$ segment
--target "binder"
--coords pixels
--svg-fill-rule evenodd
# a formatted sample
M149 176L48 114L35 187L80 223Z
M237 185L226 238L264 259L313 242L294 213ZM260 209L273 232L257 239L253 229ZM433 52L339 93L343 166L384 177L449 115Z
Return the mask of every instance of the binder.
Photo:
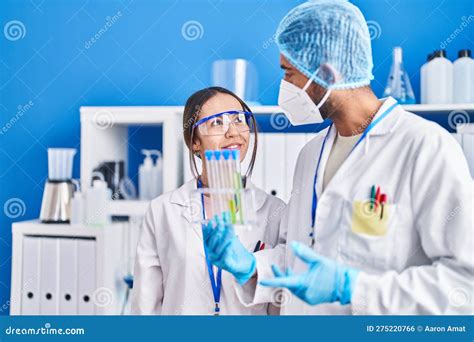
M78 270L77 274L78 282L78 315L95 315L94 294L96 283L96 253L95 249L96 243L96 239L78 239L78 251L77 255L78 259Z
M189 158L189 152L187 148L185 148L185 150L183 154L183 181L186 182L190 180L194 179L194 177L191 170L191 166ZM199 172L201 172L202 168L202 163L200 159L196 157L194 157L196 161L196 165Z
M461 124L456 127L457 134L461 136L461 145L469 166L470 172L472 177L474 178L474 123L469 123L467 124Z
M40 273L40 315L54 315L58 314L59 301L58 300L58 245L59 239L50 237L40 237L41 242Z
M77 315L77 239L69 238L59 239L59 313L62 315Z
M462 147L469 166L470 172L472 177L474 178L474 133L466 133L462 134Z
M21 294L21 310L20 308L21 315L39 315L40 292L39 283L40 279L39 277L40 263L39 265L40 257L40 238L36 237L26 236L23 238L22 251L22 268L21 287L22 285Z
M462 146L462 135L458 133L451 133L451 134L456 141Z
M286 195L284 201L288 202L290 198L292 190L294 174L295 169L298 156L301 150L306 143L306 138L305 134L301 133L287 133L285 141L286 158L285 177L286 182L285 187L285 193Z
M266 172L265 175L265 191L270 194L282 198L285 196L285 184L286 180L285 175L285 133L270 133L265 135L265 139L264 168Z
M252 175L251 179L253 184L261 189L265 189L265 167L264 163L265 145L265 137L269 133L260 133L257 148L257 153ZM251 154L253 150L253 145L251 150L250 147L247 153ZM246 167L241 171L246 173Z

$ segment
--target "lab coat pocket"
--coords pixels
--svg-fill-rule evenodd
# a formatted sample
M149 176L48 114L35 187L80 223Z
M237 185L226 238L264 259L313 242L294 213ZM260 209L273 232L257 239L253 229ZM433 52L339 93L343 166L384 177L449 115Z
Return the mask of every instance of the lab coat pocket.
M252 252L254 251L256 245L259 241L263 242L264 236L265 228L260 226L246 227L236 227L235 231L237 236L241 242L246 248L248 250Z
M375 237L387 235L389 218L391 214L392 205L385 205L383 206L379 205L376 207L369 201L354 201L352 209L351 229L353 233L366 235L370 237Z
M392 252L393 242L393 233L394 219L396 216L397 205L393 204L385 204L383 208L383 214L380 205L376 209L370 206L370 202L364 201L356 201L352 202L346 201L346 220L343 224L345 228L345 243L341 251L344 260L355 266L362 267L365 269L377 272L387 269Z

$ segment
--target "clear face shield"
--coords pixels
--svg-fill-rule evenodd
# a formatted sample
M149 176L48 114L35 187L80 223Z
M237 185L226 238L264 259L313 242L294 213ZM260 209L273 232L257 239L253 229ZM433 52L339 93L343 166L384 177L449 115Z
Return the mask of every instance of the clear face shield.
M230 130L231 126L236 129L238 133L251 133L255 131L255 127L252 113L244 111L236 110L234 111L230 111L218 113L204 118L196 122L193 126L193 128L197 129L201 135L208 136L215 136L224 135Z

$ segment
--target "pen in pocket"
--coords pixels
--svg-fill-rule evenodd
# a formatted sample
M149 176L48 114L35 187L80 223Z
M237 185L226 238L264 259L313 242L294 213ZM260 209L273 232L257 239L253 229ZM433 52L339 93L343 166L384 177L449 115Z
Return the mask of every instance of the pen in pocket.
M260 250L261 248L261 242L259 239L258 241L253 252L255 253L256 252Z
M383 219L384 210L384 206L387 200L387 198L386 194L381 194L380 196L381 210L380 219Z

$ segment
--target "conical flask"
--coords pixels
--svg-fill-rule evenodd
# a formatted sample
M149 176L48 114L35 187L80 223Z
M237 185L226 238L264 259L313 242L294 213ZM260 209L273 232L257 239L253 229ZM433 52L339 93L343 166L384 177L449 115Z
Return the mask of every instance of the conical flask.
M391 96L397 100L401 104L413 104L416 102L412 87L407 73L404 68L402 60L402 47L395 47L393 50L393 59L391 68L390 72L385 89L383 97Z

